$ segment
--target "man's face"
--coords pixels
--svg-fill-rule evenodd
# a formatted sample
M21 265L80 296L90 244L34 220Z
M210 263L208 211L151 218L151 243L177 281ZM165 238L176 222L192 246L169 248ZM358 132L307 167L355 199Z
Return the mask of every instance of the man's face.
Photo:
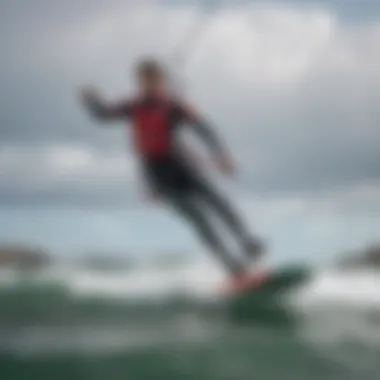
M157 73L141 73L139 76L139 85L141 92L145 95L160 95L163 91L165 86L164 81L161 75Z

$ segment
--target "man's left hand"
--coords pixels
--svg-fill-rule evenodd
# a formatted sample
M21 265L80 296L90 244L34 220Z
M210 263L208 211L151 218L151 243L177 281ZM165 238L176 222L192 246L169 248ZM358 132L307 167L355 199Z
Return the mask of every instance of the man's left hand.
M218 168L224 175L228 176L232 176L236 172L236 168L234 163L231 157L227 155L220 155L216 157L216 164Z

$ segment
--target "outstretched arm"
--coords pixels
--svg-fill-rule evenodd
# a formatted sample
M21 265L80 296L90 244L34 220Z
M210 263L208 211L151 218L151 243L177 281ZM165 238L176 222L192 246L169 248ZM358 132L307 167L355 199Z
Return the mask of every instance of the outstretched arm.
M193 128L193 129L211 150L215 158L220 170L226 173L231 173L234 169L232 159L223 143L215 131L215 130L205 118L200 115L196 112L188 107L182 105L180 108L180 112L184 121Z
M92 116L97 119L103 121L112 121L126 118L130 112L130 107L128 102L124 101L119 103L111 104L105 102L94 88L86 88L81 91L81 98L82 102Z
M198 117L193 119L191 123L192 128L210 149L214 154L219 155L226 155L226 150L221 141L219 137L216 133L213 127L203 118Z

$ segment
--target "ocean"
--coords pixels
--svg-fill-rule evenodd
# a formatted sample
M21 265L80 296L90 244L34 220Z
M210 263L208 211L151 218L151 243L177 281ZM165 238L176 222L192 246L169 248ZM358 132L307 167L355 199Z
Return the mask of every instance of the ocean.
M57 380L180 379L198 380L247 379L335 380L344 379L376 380L380 378L380 272L367 269L345 271L299 268L291 273L303 271L307 274L303 281L291 286L283 284L238 300L228 300L218 292L223 275L211 266L200 263L176 268L152 268L103 272L72 267L56 267L32 273L22 273L12 269L3 270L0 275L0 378L6 380Z

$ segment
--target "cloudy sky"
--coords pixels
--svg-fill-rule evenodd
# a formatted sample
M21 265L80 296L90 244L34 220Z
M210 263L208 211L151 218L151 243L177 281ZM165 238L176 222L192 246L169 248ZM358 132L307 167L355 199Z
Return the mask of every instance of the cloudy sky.
M135 164L128 143L128 127L120 125L101 128L91 122L77 103L76 92L79 85L90 83L96 85L111 99L133 92L134 86L129 70L139 57L154 54L172 62L173 50L184 45L190 30L202 30L201 37L190 47L185 75L187 96L212 119L234 153L239 164L239 177L232 181L216 177L219 186L233 199L250 225L272 241L272 253L277 259L330 260L337 251L359 247L380 237L380 4L375 0L224 1L18 0L0 0L0 241L41 244L60 254L69 256L88 250L120 252L152 252L170 249L198 252L199 244L183 223L161 207L147 205L140 193Z

